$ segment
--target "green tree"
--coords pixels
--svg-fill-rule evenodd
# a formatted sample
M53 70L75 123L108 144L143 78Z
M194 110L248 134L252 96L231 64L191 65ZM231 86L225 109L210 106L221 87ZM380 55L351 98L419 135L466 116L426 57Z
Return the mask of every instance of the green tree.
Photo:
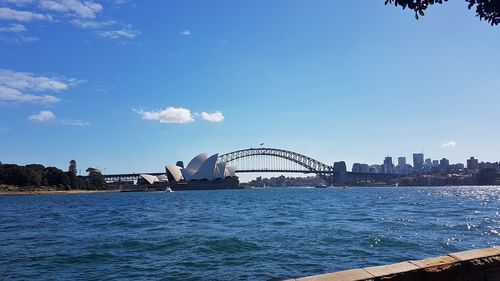
M103 175L102 174L99 170L91 167L89 167L86 171L88 174L88 179L90 186L94 189L104 189L106 186L106 182Z
M69 183L69 179L66 173L59 169L54 167L47 167L45 170L45 180L47 184L47 185L54 186L64 187L65 188Z
M19 186L39 186L41 182L41 177L32 169L24 166L20 166L12 164L3 164L0 173L0 182L4 184Z
M69 165L70 163L68 170L68 171L76 176L77 174L77 168L76 161L74 160L70 160Z
M477 176L477 183L480 185L491 185L494 183L498 176L498 174L496 170L492 168L486 168L488 169L484 169L480 170Z
M468 9L471 9L475 7L476 12L476 16L483 20L483 19L492 25L498 25L500 22L500 0L464 0L468 5ZM403 9L407 8L414 11L417 19L421 16L423 16L428 7L435 4L441 4L449 0L385 0L385 5L390 4L394 4L395 6L399 6Z
M68 173L67 174L69 179L69 183L71 188L74 189L78 188L79 182L78 184L77 169L76 160L71 160L69 163Z
M39 186L44 184L43 179L45 175L45 168L43 165L39 164L30 164L25 166L28 168L34 171L35 173L35 177L34 181L37 183L36 186Z

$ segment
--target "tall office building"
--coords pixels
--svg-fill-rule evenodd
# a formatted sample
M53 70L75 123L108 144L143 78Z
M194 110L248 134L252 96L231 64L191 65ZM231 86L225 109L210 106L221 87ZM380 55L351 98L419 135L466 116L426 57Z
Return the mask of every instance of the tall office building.
M384 165L393 165L392 161L392 157L388 157L390 156L386 157L385 157L384 161Z
M388 157L385 157L383 165L383 173L387 173L390 174L394 173L394 166L392 161L392 157L386 156Z
M398 165L399 167L403 167L406 166L406 157L398 157Z
M473 158L475 157L469 157L471 158L467 160L467 169L472 170L477 170L479 167L478 159Z
M425 161L423 165L423 168L424 172L430 172L432 169L432 160L431 158L427 158L426 160L425 158Z
M423 169L424 158L424 154L422 153L414 153L413 156L413 166L415 170L417 173L421 173Z
M440 160L440 164L439 167L440 173L445 174L449 172L449 160L445 158L443 158Z
M408 168L406 162L406 157L398 157L398 161L397 170L398 174L408 174Z

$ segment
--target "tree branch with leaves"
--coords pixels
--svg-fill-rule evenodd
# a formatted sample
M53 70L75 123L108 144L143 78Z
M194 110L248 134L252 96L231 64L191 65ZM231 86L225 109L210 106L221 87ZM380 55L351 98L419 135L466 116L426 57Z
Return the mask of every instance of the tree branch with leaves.
M475 7L476 12L476 16L480 18L480 20L484 20L492 25L492 26L500 24L500 0L465 0L468 6L469 11ZM407 8L414 11L417 20L420 16L425 16L425 12L429 6L436 4L443 4L443 2L447 2L449 0L385 0L385 5L393 4L397 7L402 7L403 10Z

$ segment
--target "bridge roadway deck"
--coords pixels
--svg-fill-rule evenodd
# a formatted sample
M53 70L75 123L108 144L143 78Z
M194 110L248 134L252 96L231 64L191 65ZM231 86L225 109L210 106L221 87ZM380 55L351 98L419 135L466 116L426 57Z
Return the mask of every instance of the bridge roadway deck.
M164 173L131 173L127 174L111 174L103 175L105 179L105 180L114 181L129 181L136 180L138 177L139 179L140 174L145 174L157 176L166 174Z

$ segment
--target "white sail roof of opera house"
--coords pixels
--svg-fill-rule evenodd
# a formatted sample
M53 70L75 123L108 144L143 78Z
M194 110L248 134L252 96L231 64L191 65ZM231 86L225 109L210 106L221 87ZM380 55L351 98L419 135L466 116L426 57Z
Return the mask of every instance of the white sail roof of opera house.
M181 169L181 171L183 178L187 181L188 181L192 180L194 175L197 171L197 170L190 169L184 168L186 169Z
M179 181L183 179L183 174L182 176L181 168L175 165L168 165L164 168L166 168L167 172L169 172L172 176L175 181Z
M173 180L177 182L183 179L187 181L196 180L207 180L212 181L216 179L223 179L227 177L235 176L236 167L231 166L227 166L226 163L217 163L218 158L218 154L215 154L207 158L207 153L201 153L192 159L189 163L185 169L181 167L173 165L168 165L165 167L169 178L169 180Z
M192 159L187 166L186 169L191 169L197 171L198 171L205 160L207 160L207 153L201 153Z
M215 179L214 173L215 174L216 163L218 158L218 154L214 154L204 161L197 172L193 175L193 179L199 180L204 179L210 180L211 181Z
M157 176L145 174L140 174L140 176L144 179L150 184L155 184L153 183L158 182L160 181Z

